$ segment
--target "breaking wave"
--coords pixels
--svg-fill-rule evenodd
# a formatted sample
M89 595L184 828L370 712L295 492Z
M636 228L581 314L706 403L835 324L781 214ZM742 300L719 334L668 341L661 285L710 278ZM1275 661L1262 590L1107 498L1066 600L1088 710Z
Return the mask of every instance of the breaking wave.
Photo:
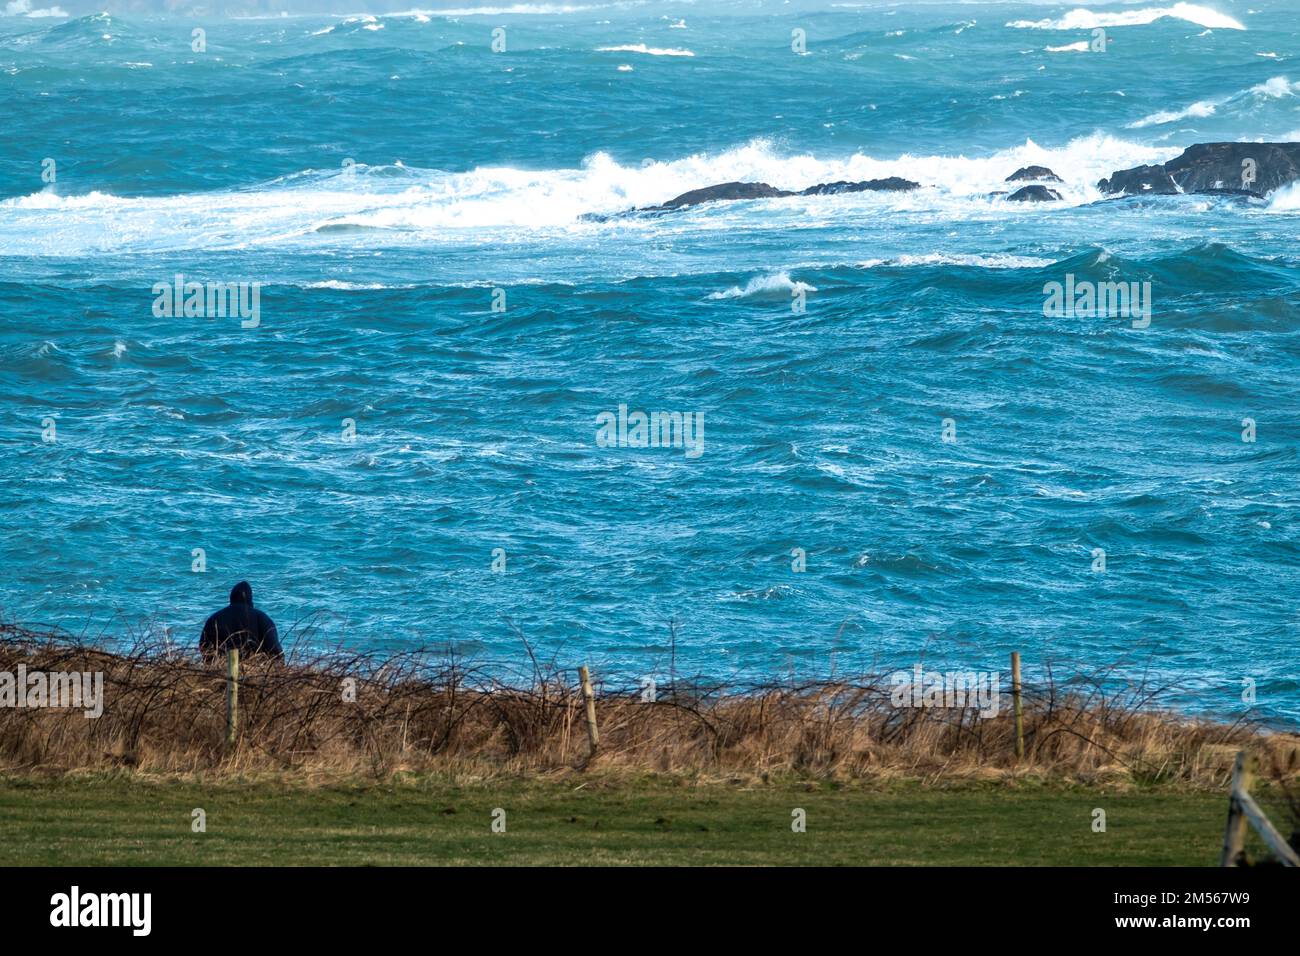
M796 191L818 183L904 177L929 187L909 192L819 196L794 201L814 204L819 211L860 210L863 204L965 215L973 203L988 209L992 193L1006 192L1005 178L1019 166L1048 165L1066 182L1056 187L1073 204L1097 200L1096 181L1119 169L1173 158L1179 150L1150 147L1098 134L1049 149L1030 142L981 157L938 155L879 158L857 152L839 159L783 152L764 139L719 152L701 153L670 161L622 165L606 152L594 153L578 168L533 170L491 165L458 173L402 166L356 166L351 174L342 170L308 170L243 189L152 197L124 197L98 192L67 196L50 189L0 202L0 254L74 254L112 246L125 251L238 248L296 242L357 241L358 236L437 242L456 232L478 229L520 230L594 228L583 216L609 216L660 203L689 190L729 181L762 182Z
M1008 27L1053 30L1072 30L1144 25L1166 18L1181 20L1208 28L1246 30L1246 26L1232 17L1209 8L1191 3L1181 2L1169 7L1147 8L1135 10L1097 12L1084 8L1075 9L1057 19L1045 19L1036 21L1019 20L1008 23Z

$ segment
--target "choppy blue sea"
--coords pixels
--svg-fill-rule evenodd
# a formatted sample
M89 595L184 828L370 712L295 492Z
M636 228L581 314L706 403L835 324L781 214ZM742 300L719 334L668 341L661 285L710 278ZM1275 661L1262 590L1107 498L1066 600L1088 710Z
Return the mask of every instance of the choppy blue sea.
M215 20L49 15L37 0L0 19L0 601L6 619L117 639L151 625L188 644L241 577L292 644L384 651L450 643L471 659L522 661L524 634L541 656L631 679L675 670L743 681L928 664L1005 671L1008 652L1020 649L1030 677L1113 668L1118 679L1176 684L1178 707L1239 715L1246 680L1255 682L1257 715L1300 719L1300 459L1300 192L1252 202L1207 195L1101 202L1097 179L1210 140L1300 141L1300 19L1293 1L1079 4L511 3L439 13ZM615 215L733 179L787 188L898 175L922 190L716 203L662 215ZM1045 317L1044 286L1066 280L1151 282L1150 327L1113 317ZM697 448L601 447L597 420L620 408L697 415ZM158 314L156 287L180 282L259 283L258 319ZM1032 163L1057 172L1063 203L1018 206L997 195L1013 170Z

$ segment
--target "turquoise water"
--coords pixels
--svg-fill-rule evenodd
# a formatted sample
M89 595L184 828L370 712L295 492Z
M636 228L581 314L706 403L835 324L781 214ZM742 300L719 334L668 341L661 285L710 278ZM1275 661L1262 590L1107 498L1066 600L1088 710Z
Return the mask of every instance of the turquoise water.
M666 674L675 627L675 670L743 681L930 662L996 670L1019 648L1032 676L1109 668L1119 680L1177 683L1180 707L1238 714L1243 678L1257 681L1257 714L1299 718L1297 491L1300 197L1284 191L1263 202L1202 195L1100 203L1097 179L1210 140L1300 140L1300 37L1295 10L1278 2L1110 5L986 4L804 6L778 3L579 4L474 13L222 20L0 17L0 604L6 617L117 639L153 625L188 643L240 577L299 647L393 650L450 642L475 660L522 661L521 632L546 657L630 679ZM716 182L763 181L784 189L897 175L922 183L923 190L718 203L663 216L614 215ZM1152 283L1149 328L1115 317L1045 317L1044 285L1067 277ZM600 447L596 419L620 407L703 416L697 449ZM157 315L155 287L185 281L258 284L258 318ZM1036 162L1063 177L1061 204L1024 207L994 196L1010 172ZM1081 50L1101 27L1106 52Z

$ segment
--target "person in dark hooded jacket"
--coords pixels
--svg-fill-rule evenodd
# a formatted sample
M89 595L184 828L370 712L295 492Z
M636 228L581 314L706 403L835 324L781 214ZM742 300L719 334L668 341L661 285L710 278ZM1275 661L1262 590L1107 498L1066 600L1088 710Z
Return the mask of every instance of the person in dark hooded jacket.
M283 661L283 654L275 625L267 614L253 606L251 586L242 580L231 590L229 606L209 616L204 626L200 641L200 651L207 658L214 658L232 648L237 648L242 656L252 654L264 654Z

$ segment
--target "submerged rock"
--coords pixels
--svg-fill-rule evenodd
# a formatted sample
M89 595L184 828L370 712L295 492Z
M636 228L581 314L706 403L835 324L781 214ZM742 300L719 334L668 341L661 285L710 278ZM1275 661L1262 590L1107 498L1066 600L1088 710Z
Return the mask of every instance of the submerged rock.
M1017 190L1007 197L1007 201L1024 202L1037 202L1060 201L1063 197L1054 190L1042 185L1028 185Z
M907 191L920 188L920 184L897 176L893 176L888 178L854 182L844 181L817 184L802 191L798 195L822 195L871 191Z
M1190 146L1179 157L1163 164L1118 171L1097 184L1100 191L1107 194L1178 193L1230 193L1261 197L1300 179L1300 143L1207 143Z
M1032 165L1019 169L1006 178L1003 182L1064 182L1051 169L1043 166Z

